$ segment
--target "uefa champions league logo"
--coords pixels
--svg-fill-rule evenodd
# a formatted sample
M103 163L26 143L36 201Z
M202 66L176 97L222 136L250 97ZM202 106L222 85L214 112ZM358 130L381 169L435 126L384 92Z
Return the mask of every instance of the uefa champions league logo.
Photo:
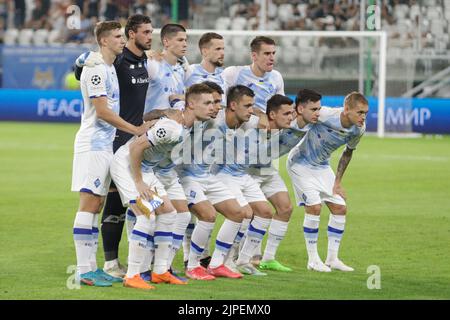
M69 30L77 30L81 29L81 9L76 5L70 5L66 10L66 15L68 16L66 21L66 25Z

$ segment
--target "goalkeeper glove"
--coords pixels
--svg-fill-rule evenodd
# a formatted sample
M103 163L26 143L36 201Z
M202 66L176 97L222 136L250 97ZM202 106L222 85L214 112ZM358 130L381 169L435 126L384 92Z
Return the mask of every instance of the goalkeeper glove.
M103 64L104 62L103 58L100 52L94 52L90 51L82 54L76 59L75 64L79 67L85 67L83 66L89 67L93 67L96 65Z

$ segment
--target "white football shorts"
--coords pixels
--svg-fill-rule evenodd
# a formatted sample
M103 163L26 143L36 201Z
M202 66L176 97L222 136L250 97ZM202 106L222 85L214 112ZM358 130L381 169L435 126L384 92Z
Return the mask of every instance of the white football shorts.
M200 177L186 176L181 179L181 183L185 192L186 197L188 201L188 206L194 205L203 201L208 201L214 205L221 202L231 199L235 199L235 197L228 187L214 175L207 175L209 176L198 178Z
M72 182L71 191L78 192L82 191L105 197L108 193L111 180L110 171L110 167L113 157L112 151L86 151L88 152L75 153L73 160Z
M303 205L310 206L320 204L324 202L329 202L341 205L346 205L345 200L340 196L332 193L335 179L335 175L331 167L323 169L315 169L295 163L287 166L287 170L291 178L298 207Z
M257 183L267 199L280 192L289 192L283 180L280 176L278 172L275 168L271 167L272 168L267 168L262 172L258 169L252 170L254 169L249 169L249 173L252 178Z
M185 192L180 182L180 180L175 170L171 169L170 172L162 174L161 172L157 171L155 173L156 177L161 183L164 187L170 200L186 200Z
M223 173L219 173L216 175L216 179L222 181L234 195L236 199L241 207L246 206L248 203L262 201L267 201L263 193L256 182L252 179L250 175L246 174L242 176L234 176L229 174Z
M119 192L123 205L128 206L131 201L135 201L139 195L132 177L128 153L128 145L121 146L114 155L111 165L111 176ZM151 170L142 173L143 180L149 187L154 188L160 197L167 196L167 192L162 184Z

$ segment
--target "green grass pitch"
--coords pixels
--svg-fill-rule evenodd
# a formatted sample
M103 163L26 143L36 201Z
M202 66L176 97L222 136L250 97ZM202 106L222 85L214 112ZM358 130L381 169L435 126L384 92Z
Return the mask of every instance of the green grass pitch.
M66 270L76 263L72 233L73 220L78 204L77 194L70 192L73 138L79 126L68 124L46 124L1 122L0 127L0 299L249 299L450 299L450 137L409 139L380 139L370 136L363 138L347 171L344 182L348 198L348 218L340 254L341 259L356 269L353 273L333 272L329 274L315 273L306 270L306 255L302 229L303 209L296 207L286 236L280 247L276 258L295 270L291 273L270 272L267 277L246 277L240 280L219 279L208 283L191 281L187 286L158 285L156 290L145 292L122 287L116 283L113 288L83 287L79 289L68 289L66 283L71 274ZM319 252L324 260L326 256L328 211L323 210L319 236ZM367 282L372 273L366 272L370 266L379 266L381 289L368 289ZM124 232L120 255L121 262L126 262L127 244ZM181 269L182 261L180 253L175 260L175 267ZM291 191L284 165L280 171ZM98 263L103 266L103 254L100 246ZM332 158L335 169L339 153Z

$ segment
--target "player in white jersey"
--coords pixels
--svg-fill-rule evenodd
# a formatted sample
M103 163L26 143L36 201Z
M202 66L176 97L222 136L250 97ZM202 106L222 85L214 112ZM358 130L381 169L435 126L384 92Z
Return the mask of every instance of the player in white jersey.
M182 26L178 24L167 24L161 30L161 39L164 49L162 55L163 59L150 59L147 63L147 68L149 75L149 85L146 100L144 114L155 109L164 109L171 108L184 109L184 103L176 103L178 98L171 104L169 97L174 96L184 97L185 91L185 70L183 65L178 62L184 58L187 48L187 42L186 29Z
M232 66L228 67L223 71L222 75L228 87L239 84L244 85L252 89L255 94L255 106L254 111L257 116L260 113L265 114L267 102L274 94L279 94L284 95L284 84L282 76L278 71L273 69L275 61L276 48L275 41L270 38L262 36L258 36L250 43L252 64L245 66Z
M221 109L221 105L223 90L214 82L203 82L214 90L213 94L216 116L204 123L202 128L198 127L191 134L191 138L184 151L187 155L187 163L183 163L178 170L180 174L182 184L189 202L190 209L198 218L198 222L193 231L186 267L186 274L189 278L199 280L213 280L217 277L238 278L243 277L240 273L234 272L224 265L224 261L240 227L244 214L243 210L232 193L225 184L210 173L210 165L212 161L208 161L207 154L212 141L206 137L210 133L221 134L215 126L223 121L224 113ZM225 219L217 235L215 250L211 258L208 269L201 265L200 259L209 239L214 227L216 218L216 211L224 215Z
M91 68L85 68L81 75L81 89L84 105L80 129L75 137L72 183L71 190L80 194L79 207L75 218L73 232L77 258L77 277L82 284L100 286L110 286L117 278L112 277L97 268L96 255L98 244L98 217L110 184L110 165L113 155L113 144L116 128L135 135L140 135L148 130L149 124L145 124L137 127L123 120L119 115L119 87L117 77L113 63L117 55L121 53L125 44L120 23L113 21L108 21L97 24L95 31L96 37L104 63L96 65Z
M247 131L254 131L254 123L259 121L258 117L253 116L254 92L246 86L238 85L230 87L227 94L227 107L222 117L217 119L216 127L222 135L212 146L215 150L215 163L213 171L218 179L224 182L236 197L240 206L245 208L245 218L232 247L238 246L243 233L247 227L251 230L243 246L235 265L227 265L231 267L236 267L242 273L253 275L265 275L251 265L250 260L254 250L263 237L268 226L268 221L267 217L271 216L271 209L262 192L254 180L245 172L250 158ZM249 222L254 212L254 218L249 227Z
M322 272L329 272L333 269L344 271L353 271L353 268L346 265L338 258L338 254L340 243L344 230L347 209L345 200L346 196L341 184L344 173L352 157L353 152L365 131L365 121L368 111L368 102L362 94L353 92L345 97L343 108L335 108L321 107L319 122L313 125L299 145L294 148L289 154L287 168L293 183L297 204L305 206L304 233L308 257L307 269ZM317 243L322 202L327 205L331 213L328 226L328 251L326 260L324 265L318 254ZM330 166L329 160L332 153L343 145L347 145L339 161L336 176Z
M193 64L189 66L187 70L185 83L186 87L190 86L197 83L201 83L206 81L210 81L219 85L223 92L226 93L226 87L225 82L222 76L224 60L224 52L225 50L223 37L219 34L213 32L209 32L202 35L198 43L202 58L201 62L198 64ZM225 97L223 93L222 105L225 105Z
M154 264L151 281L157 283L186 284L168 271L168 261L173 240L172 234L175 226L177 213L160 181L156 177L153 170L160 162L171 157L172 149L184 139L189 136L189 132L195 121L201 121L208 120L214 112L212 92L209 87L199 84L191 87L186 94L186 108L182 113L180 122L165 118L158 120L146 135L131 140L116 152L111 169L111 173L119 191L123 205L129 205L136 216L136 222L131 233L129 244L129 252L128 269L124 284L126 286L144 289L153 289L153 287L144 282L140 276L141 265L144 261L150 239L151 223L149 216L151 209L143 210L142 204L146 202L139 199L149 200L153 199L155 190L159 195L164 203L161 207L155 209L156 218L153 240L155 245Z
M276 252L280 243L285 236L292 211L292 207L287 188L283 180L276 169L271 165L271 161L264 163L251 164L247 171L258 184L266 197L276 210L276 214L272 217L268 231L268 237L264 253L261 257L262 261L258 263L260 268L264 270L271 270L288 272L293 270L284 266L275 259ZM309 128L303 119L302 114L298 113L294 120L294 108L293 101L286 96L275 94L267 103L267 108L266 112L269 120L269 131L268 140L259 143L266 143L270 154L270 160L275 160L289 152L293 147L299 143ZM319 107L314 111L318 114ZM270 149L276 146L277 150Z
M224 60L224 40L221 35L213 32L209 32L202 35L199 40L198 44L202 57L201 63L190 65L187 70L185 84L187 87L193 84L208 81L214 83L219 86L222 92L221 101L222 105L225 105L225 99L226 87L225 82L222 76ZM183 247L184 259L186 266L189 256L190 238L194 229L196 218L193 214L191 220L186 231L185 237L183 239ZM207 267L211 258L209 254L209 245L207 245L203 252L203 257L201 260L201 266Z

